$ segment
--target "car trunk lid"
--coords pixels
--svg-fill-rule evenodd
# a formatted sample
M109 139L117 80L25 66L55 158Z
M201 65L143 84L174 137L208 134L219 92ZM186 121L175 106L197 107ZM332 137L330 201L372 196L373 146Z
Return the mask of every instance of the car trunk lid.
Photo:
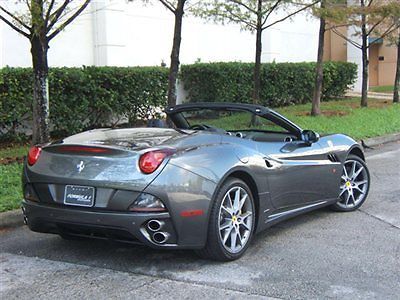
M31 181L40 182L66 183L86 185L117 186L123 185L141 191L159 174L166 162L165 160L156 171L147 175L142 173L138 166L139 156L150 149L167 148L173 148L178 140L186 134L169 129L159 130L143 129L101 130L94 130L76 135L43 147L40 157L34 165L28 167L28 174Z

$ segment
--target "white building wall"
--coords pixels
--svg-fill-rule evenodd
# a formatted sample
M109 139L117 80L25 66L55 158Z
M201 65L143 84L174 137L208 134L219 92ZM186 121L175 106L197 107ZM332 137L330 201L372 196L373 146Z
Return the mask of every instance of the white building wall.
M9 66L22 67L26 67L31 66L31 62L30 49L29 41L24 37L11 29L7 25L0 21L0 27L1 37L0 44L1 52L0 67Z
M130 2L118 0L98 0L93 2L82 14L50 43L49 56L49 66L80 66L84 65L113 66L160 65L163 60L168 65L172 42L174 21L173 14L159 4L144 5L139 1ZM185 16L183 24L181 51L181 63L190 64L200 60L201 62L234 61L253 62L255 53L255 36L249 32L241 30L239 25L234 24L222 25L207 23L203 20L190 16ZM297 16L291 21L280 23L265 31L263 35L263 43L262 62L275 62L315 61L317 45L318 24L316 20L302 14ZM31 65L31 61L28 41L0 21L0 34L1 50L0 67L5 65L26 67Z
M362 88L362 51L358 48L351 44L352 43L347 42L347 61L357 64L357 69L358 75L355 83L352 89L355 92L360 92L361 94ZM360 45L362 44L362 40L361 36L356 33L360 31L360 29L354 26L350 26L347 33L348 37ZM359 0L348 0L347 2L349 6L352 5L359 5Z
M293 62L316 61L317 56L319 23L318 19L311 17L307 12L302 12L289 19L277 24L265 30L263 41L263 61L268 62ZM275 19L284 17L284 16L281 12Z
M49 65L54 67L92 65L93 63L93 52L90 50L93 48L92 29L91 21L92 17L90 12L86 11L80 16L62 32L51 41L49 45L48 57ZM28 39L13 30L0 20L0 32L2 32L0 39L1 52L0 67L8 66L17 67L30 67L32 64L31 60L30 45Z
M357 71L358 75L355 83L352 89L355 92L360 92L361 94L362 86L362 54L361 50L353 45L349 42L347 42L347 61L350 62L355 63L357 66ZM361 37L355 36L356 28L352 27L349 27L348 32L348 36L352 36L352 40L353 40L360 44L362 43Z
M105 66L109 65L116 66L126 66L125 58L128 54L126 47L128 37L126 35L127 29L132 25L125 21L127 21L125 10L127 6L125 1L95 1L92 6L92 17L93 37L94 65L101 66Z
M94 46L93 35L92 18L91 7L86 10L63 31L50 42L50 48L48 52L49 66L60 67L66 66L71 67L79 67L83 65L94 65L94 54L92 50Z
M202 62L221 61L251 61L253 57L253 45L255 42L252 34L248 32L241 32L239 25L231 25L223 26L210 23L205 23L205 21L191 16L185 16L183 21L182 32L181 52L180 59L182 64L189 64L199 60ZM139 3L126 4L126 12L127 22L129 25L125 34L127 50L133 54L126 58L129 65L160 65L162 61L169 64L170 54L172 44L174 24L174 16L169 11L159 4L144 6Z

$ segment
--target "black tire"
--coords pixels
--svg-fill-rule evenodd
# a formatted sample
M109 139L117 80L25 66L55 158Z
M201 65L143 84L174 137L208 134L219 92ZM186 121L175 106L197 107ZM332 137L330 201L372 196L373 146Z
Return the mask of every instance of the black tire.
M256 215L256 209L253 196L249 187L242 180L235 178L229 178L220 188L212 204L210 214L208 230L206 246L202 249L195 252L203 258L221 261L232 261L238 259L244 254L252 240L254 234ZM247 192L251 207L252 207L252 221L250 233L248 235L247 241L240 251L236 253L231 253L225 248L221 239L219 230L220 208L226 194L235 187L239 187L243 189Z
M356 205L349 207L343 207L343 203L342 205L340 204L343 200L339 198L340 200L337 202L331 205L330 208L335 211L342 212L348 212L356 210L364 203L367 198L369 192L370 184L370 174L367 166L364 160L363 160L358 156L350 154L346 159L345 164L350 161L355 161L359 163L365 169L365 173L366 179L368 182L365 189L365 193L363 194L363 198ZM342 180L341 183L342 185Z

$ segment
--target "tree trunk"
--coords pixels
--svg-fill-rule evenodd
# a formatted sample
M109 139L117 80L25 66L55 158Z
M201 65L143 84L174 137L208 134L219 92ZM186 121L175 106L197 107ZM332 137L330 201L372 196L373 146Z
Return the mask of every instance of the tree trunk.
M32 144L40 144L49 142L49 102L48 79L48 63L47 59L48 43L46 36L42 38L34 34L31 39L31 48L34 78L33 109L33 131Z
M258 104L260 101L261 80L261 60L262 44L261 39L262 35L262 31L259 29L257 29L256 36L256 54L255 58L254 75L254 81L253 100L253 104Z
M320 20L319 39L317 59L315 83L311 114L313 116L317 116L321 114L320 106L322 90L323 78L323 64L324 44L324 40L326 23L325 19L321 17ZM321 8L325 7L324 0L321 3Z
M368 67L369 63L368 58L368 37L366 25L366 15L364 12L361 17L362 43L362 48L361 46L362 54L362 84L361 107L367 107L368 105L368 71ZM364 0L361 0L361 6L365 8L365 5Z
M170 58L171 58L169 74L168 91L168 105L172 106L176 105L177 96L176 92L177 80L179 70L179 66L180 62L179 60L181 40L182 26L182 22L184 11L184 7L186 0L178 0L177 7L174 13L175 19L173 45Z
M399 103L399 93L400 75L400 33L399 35L397 45L397 64L395 80L394 85L394 89L393 102L395 103Z
M261 78L261 63L262 43L262 39L261 41L262 35L262 0L258 0L257 22L256 37L256 51L255 55L254 78L253 100L253 104L258 104L260 101Z

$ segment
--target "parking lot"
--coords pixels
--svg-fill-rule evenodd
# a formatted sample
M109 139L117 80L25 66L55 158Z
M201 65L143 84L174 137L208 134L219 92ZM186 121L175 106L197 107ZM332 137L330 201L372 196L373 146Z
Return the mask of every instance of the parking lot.
M45 299L88 298L162 298L166 299L187 298L262 298L267 297L287 299L339 298L344 299L399 299L400 292L400 143L392 143L367 152L367 161L371 172L372 184L368 200L360 210L350 213L337 213L323 209L281 223L256 236L246 255L238 261L227 263L220 263L202 260L190 251L159 251L140 246L121 245L102 241L66 241L57 236L30 232L25 226L0 232L0 299L24 299L41 298Z

